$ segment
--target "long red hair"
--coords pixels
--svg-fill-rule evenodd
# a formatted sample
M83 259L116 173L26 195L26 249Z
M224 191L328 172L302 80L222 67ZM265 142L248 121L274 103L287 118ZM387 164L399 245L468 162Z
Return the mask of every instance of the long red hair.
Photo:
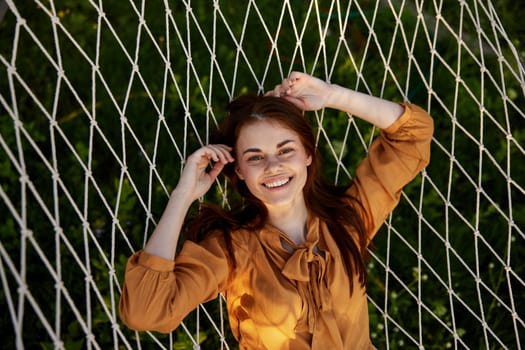
M367 219L360 203L354 198L345 193L348 187L330 185L324 180L320 171L320 160L312 127L300 109L284 98L248 94L240 97L229 104L228 115L219 128L212 142L224 144L235 147L236 141L243 126L261 119L269 119L297 133L306 151L312 158L312 163L308 168L307 180L303 190L307 209L325 221L334 240L337 244L342 256L352 291L354 275L357 275L361 286L365 286L367 279L366 267L368 238L366 224ZM255 230L264 227L268 214L266 208L262 202L251 194L244 182L237 177L234 163L227 164L223 171L242 198L233 210L227 210L211 205L203 205L197 217L187 226L186 238L198 242L215 230L223 231L231 265L235 268L235 262L231 240L231 233L236 229L243 228ZM355 234L350 234L349 229Z

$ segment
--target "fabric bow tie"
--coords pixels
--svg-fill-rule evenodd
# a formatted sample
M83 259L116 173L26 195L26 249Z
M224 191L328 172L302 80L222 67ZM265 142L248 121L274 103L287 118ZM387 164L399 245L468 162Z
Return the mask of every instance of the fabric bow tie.
M298 286L298 292L306 299L311 301L307 304L311 305L307 313L307 322L309 330L312 334L312 349L342 348L342 343L332 311L331 298L324 277L326 267L325 260L319 255L313 252L311 247L303 247L295 250L293 254L289 257L282 270L283 275L292 280L300 282Z
M312 250L307 247L296 249L293 254L289 257L282 270L283 275L290 279L299 281L306 282L310 281L310 273L309 269L308 264L319 259L319 256L313 253Z

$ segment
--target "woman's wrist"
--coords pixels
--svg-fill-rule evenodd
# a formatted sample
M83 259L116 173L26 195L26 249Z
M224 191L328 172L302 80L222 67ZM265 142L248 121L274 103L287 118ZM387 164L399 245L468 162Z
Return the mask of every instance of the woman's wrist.
M176 201L183 205L185 205L189 207L196 199L192 196L191 190L185 188L178 185L172 190L172 191L170 195L170 201Z
M325 108L331 108L340 110L344 110L347 108L350 89L344 87L337 84L332 84L328 84L327 92L325 100Z

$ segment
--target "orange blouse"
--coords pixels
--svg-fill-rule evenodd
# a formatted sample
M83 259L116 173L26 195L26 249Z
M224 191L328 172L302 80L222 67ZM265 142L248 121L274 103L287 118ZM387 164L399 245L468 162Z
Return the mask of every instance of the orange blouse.
M365 291L354 277L354 293L350 296L349 282L339 250L325 223L311 214L307 221L307 235L305 244L296 245L277 229L269 224L259 231L237 230L231 236L237 267L231 270L228 263L224 239L220 234L213 234L198 244L187 240L173 262L139 251L130 257L126 268L125 281L120 302L120 318L131 329L169 332L178 327L184 317L201 303L211 300L223 292L227 302L230 325L241 349L372 349L369 333L368 308ZM429 162L433 122L427 112L412 104L405 104L405 113L372 143L368 155L357 168L355 178L348 192L360 200L373 222L370 240L399 200L402 188L418 174Z

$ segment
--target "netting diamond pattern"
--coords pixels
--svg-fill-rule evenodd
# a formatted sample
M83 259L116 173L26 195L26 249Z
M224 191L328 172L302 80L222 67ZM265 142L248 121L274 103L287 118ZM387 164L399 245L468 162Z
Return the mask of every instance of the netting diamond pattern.
M141 248L154 228L188 154L208 140L230 99L244 92L264 92L293 70L305 71L326 80L392 100L415 102L430 111L436 121L431 165L404 190L401 201L375 239L369 270L370 333L377 348L520 348L525 338L525 283L522 259L525 255L525 72L517 39L510 37L492 0L400 1L285 0L207 1L12 1L0 2L0 212L0 295L2 340L7 348L107 349L174 348L237 348L228 326L222 297L197 308L174 333L134 332L119 324L118 302L126 259L131 253ZM349 183L358 160L363 158L377 130L357 119L333 110L312 113L319 148L324 155L326 175L336 183ZM221 179L205 199L228 206L229 186Z

